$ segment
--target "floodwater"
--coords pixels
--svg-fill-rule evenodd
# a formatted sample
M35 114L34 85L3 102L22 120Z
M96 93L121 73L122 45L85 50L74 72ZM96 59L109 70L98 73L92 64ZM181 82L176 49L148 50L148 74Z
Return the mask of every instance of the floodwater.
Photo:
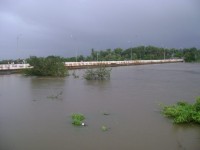
M112 68L111 77L110 81L87 81L82 78L83 70L76 70L76 74L80 76L79 78L68 77L60 79L48 78L26 77L20 74L8 75L0 75L0 150L78 150L82 149L89 150L169 150L200 150L200 126L196 125L174 125L170 119L163 117L160 113L160 103L167 104L172 104L179 100L185 100L189 102L194 102L195 97L200 96L200 64L175 63L177 64L161 64L117 67ZM70 115L76 112L83 113L86 117L85 123L89 126L86 127L74 127L71 123ZM104 132L101 129L102 125L109 127L109 130ZM104 111L111 115L103 115Z

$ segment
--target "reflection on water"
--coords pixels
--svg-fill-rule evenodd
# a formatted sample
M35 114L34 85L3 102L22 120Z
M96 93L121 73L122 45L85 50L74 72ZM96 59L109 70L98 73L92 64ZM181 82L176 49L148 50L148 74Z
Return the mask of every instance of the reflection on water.
M25 77L21 75L14 75L0 76L0 150L47 150L63 149L78 150L76 149L101 150L119 149L128 150L132 149L141 150L148 149L152 150L159 149L165 150L172 149L200 149L200 127L196 125L185 126L172 124L170 120L160 115L158 103L171 104L183 99L193 103L195 97L200 95L200 64L191 64L179 63L177 64L164 64L118 67L112 69L111 79L108 81L86 81L82 78L83 70L77 70L76 73L80 78L67 77L58 79L54 78ZM78 128L71 125L70 113L79 112L85 114L88 127ZM102 124L111 128L108 132L102 132L101 128ZM109 116L102 115L103 111L109 113Z

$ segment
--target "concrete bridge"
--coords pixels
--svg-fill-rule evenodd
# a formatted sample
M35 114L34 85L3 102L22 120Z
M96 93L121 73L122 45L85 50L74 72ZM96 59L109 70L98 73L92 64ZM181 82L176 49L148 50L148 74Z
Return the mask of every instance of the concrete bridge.
M7 74L16 73L24 69L31 68L33 67L28 64L0 64L0 74Z
M65 62L65 66L70 69L84 68L91 67L95 67L101 65L109 66L113 67L116 66L120 66L137 65L149 64L168 63L173 63L182 62L185 60L181 59L166 59L164 60L137 60L121 61L98 61L82 62Z
M32 68L29 64L0 64L0 70L19 70L23 69Z
M79 62L65 62L65 66L70 69L84 68L91 67L95 67L101 65L114 67L112 66L119 66L136 65L150 64L163 63L171 63L182 62L185 60L181 59L166 59L164 60L138 60L120 61L97 61ZM0 71L12 71L16 72L24 69L31 68L33 67L28 64L0 64Z

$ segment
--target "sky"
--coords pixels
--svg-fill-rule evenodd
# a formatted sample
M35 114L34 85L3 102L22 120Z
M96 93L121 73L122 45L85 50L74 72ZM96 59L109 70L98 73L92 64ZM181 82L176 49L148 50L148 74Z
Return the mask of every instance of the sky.
M148 46L149 45L168 48L186 48L195 47L200 48L200 0L0 0L0 59L8 59L27 58L30 56L44 56L55 55L65 57L72 57L78 55L89 55L93 47L96 50L113 49L119 47L125 49L130 47L134 47L142 45Z

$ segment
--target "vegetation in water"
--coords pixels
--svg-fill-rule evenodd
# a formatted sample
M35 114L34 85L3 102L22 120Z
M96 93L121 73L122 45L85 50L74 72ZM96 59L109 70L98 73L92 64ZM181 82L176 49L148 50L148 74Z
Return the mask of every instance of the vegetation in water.
M47 98L54 99L61 99L61 97L59 96L61 96L63 92L61 90L59 93L53 94L49 96L47 96Z
M110 113L106 112L101 113L106 116L110 115Z
M111 69L109 69L104 66L99 66L98 68L94 69L87 69L84 74L83 77L87 80L106 80L110 79L110 77Z
M77 113L73 113L71 116L72 120L72 124L77 126L81 126L83 121L85 120L85 116L83 114Z
M190 104L186 102L181 101L174 105L168 106L164 106L163 109L162 113L166 116L172 118L175 124L176 122L177 124L184 123L195 123L200 124L200 97L198 97L197 96L196 101L194 104Z
M45 58L41 57L40 57L33 56L26 60L34 68L28 69L26 69L25 72L26 75L44 76L61 77L67 76L68 72L64 64L64 63L63 59L57 56L49 56Z
M79 78L79 76L75 73L77 72L73 71L72 76L75 78Z
M103 125L101 127L102 132L103 131L108 131L109 129L107 126Z

